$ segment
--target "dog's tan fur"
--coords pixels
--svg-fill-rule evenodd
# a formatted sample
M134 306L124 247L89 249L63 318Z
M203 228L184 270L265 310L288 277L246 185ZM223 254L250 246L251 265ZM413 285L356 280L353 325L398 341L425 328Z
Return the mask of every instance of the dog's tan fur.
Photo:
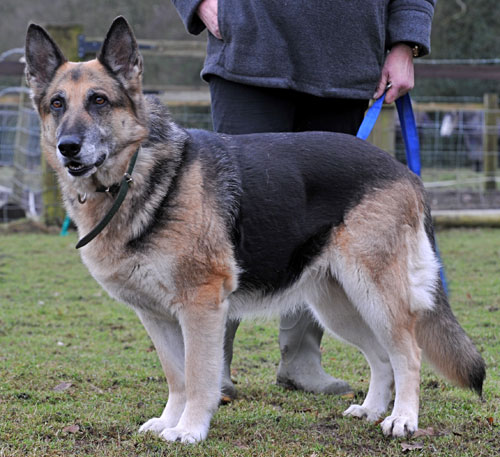
M122 17L117 19L109 32L98 59L85 63L68 63L44 31L37 26L30 26L27 39L27 76L42 123L42 146L47 161L57 171L66 207L82 237L100 221L112 205L113 198L95 189L114 185L123 176L135 151L140 148L131 189L119 211L102 233L82 249L82 259L94 277L113 296L134 308L156 347L169 387L169 399L161 416L145 422L140 431L153 431L166 440L192 442L206 438L210 420L219 402L225 318L273 310L282 313L301 303L308 303L317 319L335 335L361 349L369 362L372 374L368 393L363 405L352 405L344 414L375 421L386 412L394 385L396 393L393 413L381 423L386 435L401 436L416 430L418 423L420 345L433 362L455 382L480 389L484 375L482 360L450 312L438 278L439 267L425 222L429 219L420 181L409 173L368 194L347 212L342 223L332 229L328 244L291 285L274 294L239 288L240 270L227 225L231 217L221 211L219 192L200 156L186 164L181 160L188 134L167 119L155 104L144 99L141 89L142 62L132 32ZM61 155L60 137L76 132L83 138L80 156L86 167L79 177L77 165ZM169 139L150 140L150 129L153 122L160 122ZM147 188L161 164L168 163L161 185ZM168 199L168 221L162 221L154 211ZM106 108L100 111L94 95L106 97ZM64 111L52 104L57 97L64 101ZM139 248L135 247L136 240L144 240Z

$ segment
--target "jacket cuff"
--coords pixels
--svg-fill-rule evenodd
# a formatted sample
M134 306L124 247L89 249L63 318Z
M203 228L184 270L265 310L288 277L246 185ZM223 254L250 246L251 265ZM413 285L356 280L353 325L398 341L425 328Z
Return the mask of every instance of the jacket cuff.
M398 42L409 42L414 43L420 46L420 52L419 57L426 55L430 53L430 43L431 27L433 12L432 4L424 2L421 8L417 9L401 8L395 8L389 15L388 29L386 45L389 49Z
M197 35L201 33L206 27L197 14L198 7L202 0L172 0L173 3L180 17L185 26L186 30L193 35Z

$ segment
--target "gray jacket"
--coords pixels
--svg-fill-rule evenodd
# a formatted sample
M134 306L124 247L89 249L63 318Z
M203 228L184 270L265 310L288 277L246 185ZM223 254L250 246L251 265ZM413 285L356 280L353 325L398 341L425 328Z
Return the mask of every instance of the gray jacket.
M219 28L223 39L219 40L209 34L206 58L202 73L205 80L213 73L228 80L257 86L292 89L320 96L361 99L371 98L377 86L386 51L398 42L412 42L421 46L421 55L429 54L431 25L435 0L219 0L218 5ZM188 31L193 34L200 34L206 28L195 12L201 0L172 0Z

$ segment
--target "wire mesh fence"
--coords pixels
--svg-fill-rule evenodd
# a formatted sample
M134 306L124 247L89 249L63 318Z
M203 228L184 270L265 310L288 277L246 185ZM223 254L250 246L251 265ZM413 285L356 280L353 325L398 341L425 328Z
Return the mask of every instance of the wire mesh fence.
M41 196L42 188L41 160L38 117L31 107L21 106L18 111L18 120L15 141L15 152L13 160L14 171L12 185L12 189L14 200L17 203L31 215L37 215L41 214L42 208L42 200Z
M12 103L0 104L0 221L5 221L12 217L25 213L35 217L41 215L42 209L41 160L38 117L29 104L25 103L22 95L16 104Z
M12 166L14 154L15 140L18 118L18 106L6 104L0 105L0 166Z
M500 182L498 174L498 137L500 113L497 107L488 110L482 103L416 103L415 108L421 147L422 177L429 193L432 209L500 209ZM40 217L44 211L54 213L56 222L61 224L64 216L54 179L43 179L44 173L40 157L38 117L27 103L9 104L0 104L0 208L8 202L17 203L28 215ZM173 119L186 128L212 129L212 125L209 105L176 104L170 108ZM397 115L394 109L385 122L381 120L378 135L382 139L383 147L396 156L400 161L405 162L405 152ZM485 164L491 157L494 169L485 169ZM9 219L0 210L0 222ZM495 185L487 189L488 182Z
M416 103L416 113L421 147L422 177L431 200L432 209L500 209L500 196L498 190L500 183L498 172L499 150L500 113L496 96L492 96L494 101L494 108L484 103L489 102L488 95L483 103L454 104ZM404 162L404 145L399 136L399 130L396 124L396 157Z

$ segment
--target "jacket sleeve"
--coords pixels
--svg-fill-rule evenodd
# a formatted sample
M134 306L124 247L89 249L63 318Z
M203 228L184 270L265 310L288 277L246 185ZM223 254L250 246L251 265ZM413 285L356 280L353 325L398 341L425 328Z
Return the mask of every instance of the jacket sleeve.
M188 32L194 35L198 35L206 28L203 22L201 21L196 12L198 7L202 0L172 0L173 3L178 13Z
M435 0L391 0L389 5L388 16L386 45L389 49L395 44L399 42L411 42L419 45L421 48L420 56L424 56L430 52L430 44L431 26L434 10Z

